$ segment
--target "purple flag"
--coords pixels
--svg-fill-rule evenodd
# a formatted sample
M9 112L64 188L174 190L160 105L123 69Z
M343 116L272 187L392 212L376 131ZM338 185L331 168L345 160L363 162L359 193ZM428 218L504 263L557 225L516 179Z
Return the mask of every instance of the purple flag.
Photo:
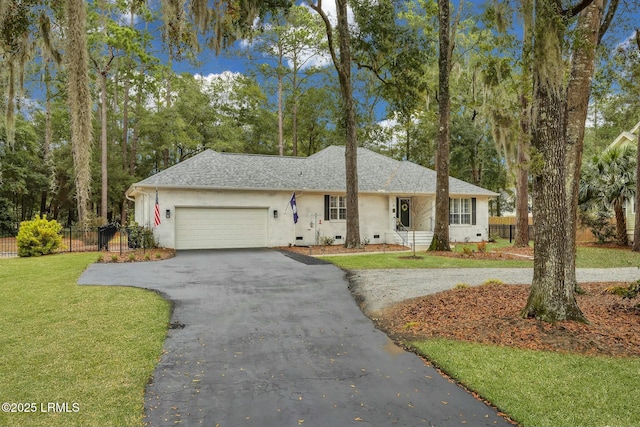
M292 206L294 224L298 222L297 203L296 205L295 191L292 195L290 202L291 208Z

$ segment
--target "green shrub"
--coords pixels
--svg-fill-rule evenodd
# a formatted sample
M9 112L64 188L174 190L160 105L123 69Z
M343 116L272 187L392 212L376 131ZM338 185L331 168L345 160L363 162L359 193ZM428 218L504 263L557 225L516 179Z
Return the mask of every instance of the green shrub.
M482 285L503 285L504 283L502 280L494 278L489 278L482 283Z
M335 241L335 239L329 236L324 236L320 237L320 243L323 245L328 246L333 245L333 244Z
M590 228L592 233L597 240L598 243L605 243L611 240L615 237L616 231L615 225L611 221L611 214L605 210L599 210L594 212L581 210L579 212L581 223Z
M462 248L462 252L464 256L472 256L474 252L472 248L468 246L463 246Z
M466 283L457 283L454 287L454 289L465 289L470 288L470 285Z
M132 222L127 228L129 247L132 248L158 248L158 243L156 240L152 229L138 225L136 222Z
M620 296L624 299L632 299L637 297L640 292L640 281L636 281L636 282L629 285L616 285L606 288L604 292L615 295Z
M60 233L62 229L61 224L54 220L47 220L46 215L42 217L36 216L32 221L25 221L21 223L17 237L18 255L21 257L39 256L52 253L62 245L62 237Z
M486 241L482 241L482 242L477 243L477 251L481 253L483 253L487 252L487 243Z

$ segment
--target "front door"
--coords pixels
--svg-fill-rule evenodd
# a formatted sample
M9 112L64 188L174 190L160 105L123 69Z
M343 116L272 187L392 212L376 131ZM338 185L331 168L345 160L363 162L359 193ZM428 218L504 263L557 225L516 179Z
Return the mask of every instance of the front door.
M408 229L411 225L410 221L411 221L410 209L411 207L411 198L398 198L398 210L399 214L398 216L401 226Z

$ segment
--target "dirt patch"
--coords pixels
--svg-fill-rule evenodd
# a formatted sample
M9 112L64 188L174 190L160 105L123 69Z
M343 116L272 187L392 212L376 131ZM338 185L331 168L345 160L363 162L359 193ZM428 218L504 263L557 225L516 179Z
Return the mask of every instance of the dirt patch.
M278 247L273 249L290 251L304 255L328 255L341 254L358 253L387 252L407 251L409 248L401 245L387 244L367 244L369 245L364 245L360 248L346 248L342 245L323 245L301 246L294 246Z
M174 257L175 253L175 249L159 248L153 249L139 249L122 252L122 254L118 252L101 252L98 262L109 263L136 262L157 261Z
M600 355L634 357L640 357L640 311L636 306L638 300L624 300L620 297L604 292L607 287L620 284L610 283L588 283L580 285L586 294L577 296L578 303L590 323L559 322L554 325L532 319L522 319L519 314L526 302L531 286L513 285L488 285L447 291L405 301L383 310L377 321L382 329L394 337L400 339L417 339L438 337L533 350L578 353L588 355Z

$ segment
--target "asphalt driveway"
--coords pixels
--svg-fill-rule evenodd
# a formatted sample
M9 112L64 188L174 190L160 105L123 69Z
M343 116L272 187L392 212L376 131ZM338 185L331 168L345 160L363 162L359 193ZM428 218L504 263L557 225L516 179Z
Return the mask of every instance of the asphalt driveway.
M453 383L445 379L416 356L397 347L361 312L350 293L344 272L333 265L323 264L309 265L272 250L181 251L174 259L149 263L93 264L81 276L78 284L135 286L159 291L175 305L163 354L145 396L146 423L153 426L306 426L461 426L505 426L511 425L498 416L496 410L486 406Z

